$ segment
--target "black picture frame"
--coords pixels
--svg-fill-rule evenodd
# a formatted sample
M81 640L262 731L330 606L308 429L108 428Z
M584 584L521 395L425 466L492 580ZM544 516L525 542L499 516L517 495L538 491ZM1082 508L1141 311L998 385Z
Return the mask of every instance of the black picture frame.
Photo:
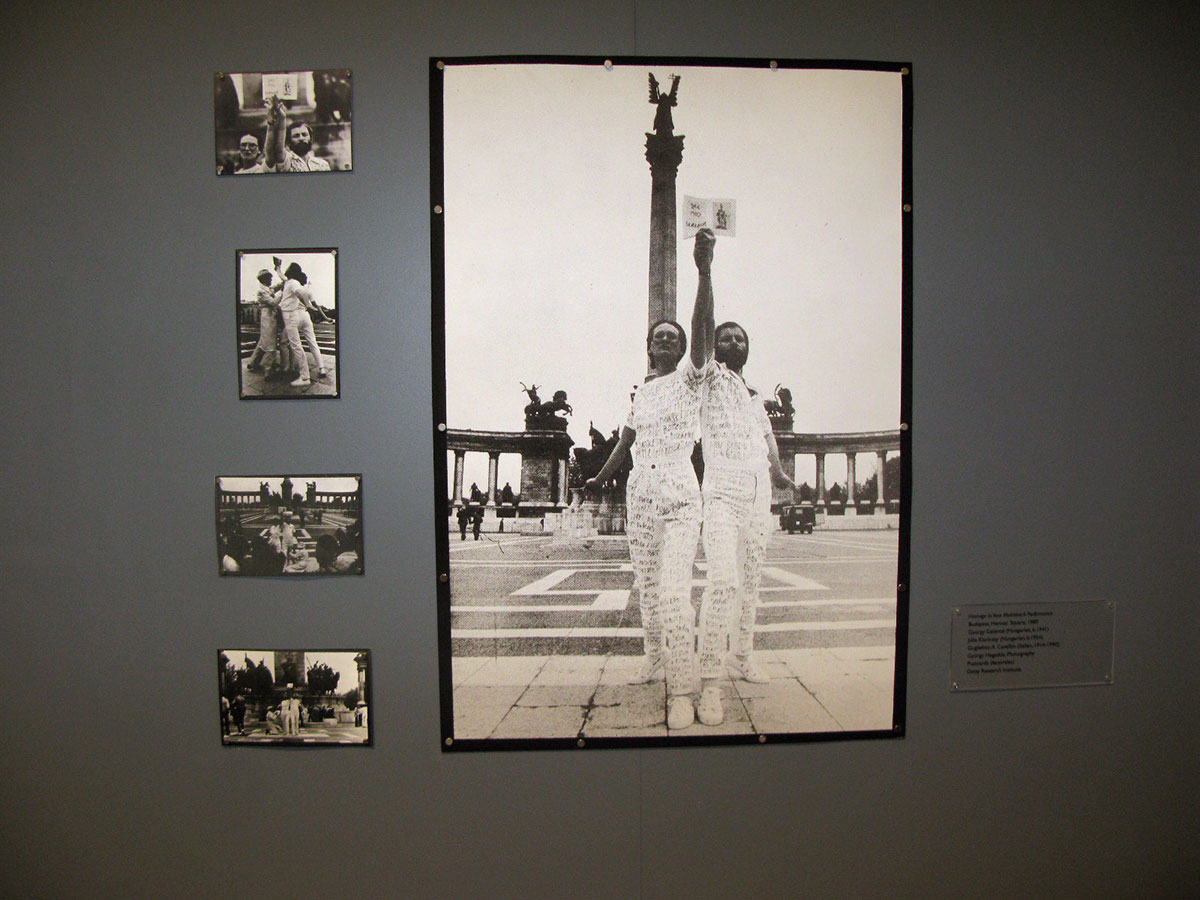
M217 569L219 577L314 578L361 576L365 571L365 538L363 526L363 478L361 474L288 474L216 475L215 494ZM287 549L275 545L275 536L269 530L285 512L291 528L291 535L281 541ZM303 499L287 505L282 502L284 483L305 484ZM352 481L357 485L352 491L343 490ZM279 491L272 490L272 482L279 482ZM267 485L265 497L261 485Z
M235 254L235 329L239 400L328 400L341 398L341 301L339 281L340 255L337 247L267 248L238 249ZM306 335L302 331L299 337L310 376L309 384L300 386L293 383L292 375L301 374L295 363L283 370L287 375L277 375L271 370L252 370L250 366L258 356L258 348L266 313L256 304L252 291L257 289L250 272L258 267L269 270L276 257L286 265L292 262L303 263L311 272L315 265L322 270L322 279L330 282L331 290L322 290L322 296L314 299L324 320L311 320L316 342L324 360L332 360L332 365L324 367L327 374L314 376L311 370L316 361ZM280 353L287 353L282 313L274 312Z
M317 749L359 747L372 747L374 743L374 717L372 651L361 648L292 648L226 649L218 648L217 653L219 732L222 747L268 747L276 749ZM365 674L362 691L355 685L358 699L353 710L338 711L333 704L342 702L342 698L318 694L311 699L326 701L329 705L320 707L325 713L320 722L314 722L311 713L297 721L296 734L288 734L286 723L273 716L269 722L266 714L275 702L283 699L293 687L279 683L278 662L281 653L294 657L299 653L302 661L313 656L314 665L331 660L343 664L339 676L348 674L350 661L344 659L352 654L356 670L361 666ZM270 669L270 684L255 683L249 686L239 685L238 661L230 655L244 654L241 667L254 660L249 654L258 655L262 664L267 654L272 654L274 667ZM236 722L232 712L221 700L233 704L238 694L242 696L245 713L249 713L238 733L232 733Z
M214 73L214 141L217 176L237 175L288 174L318 175L353 171L353 86L352 71L347 68ZM288 92L293 96L284 101L290 140L292 127L303 124L309 128L312 150L301 155L292 155L292 143L287 141L289 159L270 171L266 168L265 155L268 132L265 84L271 79L289 81ZM252 138L257 146L257 156L243 159L240 147L243 138Z
M446 751L526 750L790 743L903 737L905 730L912 453L912 69L910 63L885 61L615 56L611 57L533 56L434 57L430 59L431 161L432 367L437 609L441 706L441 747ZM683 731L648 734L589 733L586 727L576 732L514 736L497 729L486 735L464 727L458 694L471 679L456 672L455 662L466 657L456 621L473 613L470 608L452 603L463 551L452 557L447 502L457 503L462 484L451 484L448 455L458 449L483 449L487 439L474 448L463 431L479 430L452 420L448 412L448 346L462 336L447 334L447 223L472 214L447 202L446 76L461 67L536 66L561 73L586 70L614 72L629 67L657 72L665 94L669 69L722 67L742 73L813 72L877 73L895 77L897 166L894 199L898 257L895 275L895 428L888 431L888 446L879 458L881 473L887 452L898 453L899 486L896 499L876 498L885 515L896 518L894 577L879 580L895 600L891 623L890 700L883 716L869 726L822 729L754 727L739 733L719 733L697 725ZM547 153L559 139L553 129L539 129L527 119L513 125L526 131L531 156ZM522 620L492 611L497 660L502 642L518 643L507 635L523 626L502 629L499 623ZM537 357L527 346L506 346L506 350L528 360ZM640 153L641 134L630 135L630 153ZM496 443L499 452L514 452L520 442ZM517 309L510 318L520 327L530 320ZM651 116L646 113L643 130L650 138ZM494 499L496 481L490 478L488 500ZM539 613L527 610L521 613L526 623ZM685 311L691 301L680 292L680 305ZM643 187L649 195L652 180L646 177ZM580 178L581 191L589 188L587 178ZM830 440L829 446L857 446ZM690 262L679 252L680 268ZM498 240L504 241L504 228L497 228ZM493 378L484 360L477 364ZM525 97L535 97L538 92L526 90ZM684 72L684 99L689 86ZM854 470L847 462L847 481ZM879 452L868 440L863 446ZM513 245L514 255L525 248ZM595 698L580 703L586 708Z

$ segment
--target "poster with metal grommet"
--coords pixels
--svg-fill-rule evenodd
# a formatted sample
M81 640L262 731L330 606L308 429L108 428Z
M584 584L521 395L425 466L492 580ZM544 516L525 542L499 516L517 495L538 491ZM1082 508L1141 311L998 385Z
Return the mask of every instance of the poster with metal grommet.
M436 566L429 575L438 600L443 750L584 749L897 737L904 728L908 561L911 420L911 70L900 62L596 57L444 58L430 60Z

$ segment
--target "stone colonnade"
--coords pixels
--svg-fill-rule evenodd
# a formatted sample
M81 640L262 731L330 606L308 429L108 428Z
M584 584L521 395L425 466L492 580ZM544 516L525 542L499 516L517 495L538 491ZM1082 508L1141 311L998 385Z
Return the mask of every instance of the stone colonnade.
M220 507L241 506L255 506L262 505L263 501L261 495L258 491L246 492L239 492L222 490L220 494Z
M877 460L877 486L875 498L861 498L872 501L876 509L886 509L885 491L886 485L885 463L889 452L900 452L900 431L895 431L813 434L798 434L790 432L776 432L775 436L779 449L782 466L789 476L795 478L795 458L801 455L811 455L815 457L816 485L815 506L822 508L829 506L826 478L826 455L843 454L846 458L847 482L846 513L852 515L858 501L855 485L858 454L875 453ZM793 502L782 492L776 491L772 502L781 503Z
M568 456L574 441L563 431L488 432L453 429L446 431L446 449L454 454L454 463L451 499L452 506L462 506L465 501L463 490L465 459L467 452L482 452L488 455L488 480L485 505L492 507L500 505L498 486L498 467L501 453L515 453L521 457L521 482L519 492L522 507L535 505L564 507L569 503L568 480Z
M310 498L305 498L302 503L307 506L320 506L328 508L357 508L359 504L359 492L318 492ZM271 501L265 501L259 491L236 491L220 490L219 504L222 508L250 506L262 506Z

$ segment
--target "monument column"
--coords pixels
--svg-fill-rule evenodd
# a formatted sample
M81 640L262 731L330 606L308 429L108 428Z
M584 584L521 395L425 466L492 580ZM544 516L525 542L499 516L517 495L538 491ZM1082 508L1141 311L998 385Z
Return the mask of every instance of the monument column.
M355 656L355 661L357 670L358 690L360 700L366 701L366 687L367 667L369 659L367 653L360 653Z
M462 493L464 470L465 450L454 450L454 460L453 505L458 506L462 505Z
M878 460L877 483L877 490L876 507L881 507L886 513L885 486L885 476L886 450L876 451Z
M497 506L498 461L500 455L499 451L488 451L489 460L488 477L487 506Z
M857 513L855 480L856 482L856 453L850 452L846 453L847 475L847 501L845 509L845 515L856 515Z
M682 157L684 135L674 136L671 107L675 107L679 77L673 76L670 94L661 94L654 76L650 74L650 102L658 107L652 133L646 133L646 157L652 174L649 258L649 293L648 324L661 319L676 320L676 282L677 260L676 229L676 176Z
M820 507L827 507L827 502L825 476L825 453L815 453L816 467L816 488L817 492L816 505Z

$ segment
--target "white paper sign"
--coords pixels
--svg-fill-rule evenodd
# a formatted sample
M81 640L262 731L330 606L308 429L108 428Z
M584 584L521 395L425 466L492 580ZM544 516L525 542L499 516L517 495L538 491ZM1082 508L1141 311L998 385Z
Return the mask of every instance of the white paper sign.
M262 90L265 103L273 96L277 96L285 100L297 100L297 76L293 73L277 73L275 74L263 74L262 79Z
M732 199L712 199L698 198L685 195L683 202L683 238L691 238L700 228L709 228L717 236L733 237L736 233L736 201Z

